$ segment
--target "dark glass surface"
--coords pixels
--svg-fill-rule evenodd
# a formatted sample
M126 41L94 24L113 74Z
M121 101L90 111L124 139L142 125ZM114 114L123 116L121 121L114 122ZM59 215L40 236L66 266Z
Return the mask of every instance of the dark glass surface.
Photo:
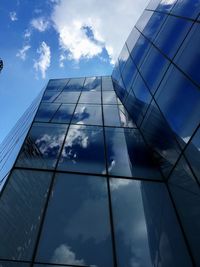
M75 111L73 118L72 123L79 124L100 125L102 125L102 110L101 105L94 105L82 104L78 104Z
M58 169L61 170L81 172L92 173L101 173L99 174L105 173L104 145L103 134L103 129L100 127L75 125L71 125L68 132L67 136L62 153L62 155L58 165Z
M173 208L169 198L168 193L164 184L128 180L124 179L111 179L111 195L113 211L115 236L117 253L118 265L123 267L142 266L158 266L187 267L192 266Z
M81 97L80 95L79 103L83 103L96 104L101 104L101 92L82 92Z
M68 123L70 122L75 108L75 104L62 104L58 110L55 114L52 120L50 121L57 123Z
M123 105L120 105L118 106L119 110L121 125L123 127L136 127L136 126L132 119L126 110Z
M177 141L180 137L186 144L199 123L200 109L200 90L196 87L178 70L174 67L170 67L170 68L158 91L156 95L156 100L159 106L171 128L175 132L177 136Z
M110 175L124 176L131 177L138 177L148 179L148 178L155 179L161 179L161 175L158 169L158 165L153 161L153 156L148 150L138 130L134 129L110 128L106 128L105 134L106 134L107 159L108 161L108 171Z
M200 1L198 0L178 0L175 6L172 10L171 13L175 15L182 16L187 18L196 19L198 17L199 13L200 5Z
M60 93L61 92L53 91L46 91L44 94L43 99L42 97L42 102L53 102Z
M39 108L35 117L35 121L42 122L50 122L50 121L57 110L59 108L60 104L54 103L42 103Z
M103 99L103 104L117 104L117 102L116 95L114 91L106 91L102 93Z
M196 23L188 35L184 42L175 59L175 63L194 81L200 86L200 77L199 73L200 63L200 55L199 51L200 37L200 24ZM199 4L200 6L200 2L199 0Z
M119 61L117 60L114 67L112 74L112 78L115 80L119 80L121 73L120 75L119 65ZM104 88L102 85L102 90L104 90ZM102 78L102 84L103 82L103 76Z
M72 78L74 79L70 79L69 83L64 87L64 91L76 91L80 92L82 89L85 78Z
M155 92L163 77L170 63L156 48L152 46L147 55L143 63L140 68L141 75L142 75L148 86L151 92L153 93Z
M69 81L71 79L54 79L50 80L47 86L46 91L61 91L64 87Z
M188 160L191 165L193 171L200 183L200 127L192 139L185 151L185 154Z
M52 169L55 167L57 160L67 129L68 125L54 124L49 124L35 123L32 127L24 144L17 161L16 165L19 167L28 167L35 168Z
M5 261L0 261L0 267L30 267L31 265L27 263L19 262Z
M200 256L199 252L200 236L200 223L199 225L200 218L200 193L199 186L196 182L193 176L189 167L183 157L182 157L172 174L169 180L169 187L173 197L175 204L177 210L187 239L189 243L194 258L196 263L196 267L200 265Z
M0 246L0 258L16 260L31 260L38 231L38 228L40 224L42 211L43 211L51 179L51 173L25 170L14 170L9 178L9 182L6 186L0 201L0 235L1 239ZM4 264L3 266L8 266Z
M129 55L129 57L122 73L122 76L125 87L127 91L128 92L131 86L133 81L135 78L137 74L137 69L131 57Z
M121 126L118 107L117 105L104 105L103 107L104 121L104 125L107 126L115 126L119 127Z
M80 92L76 92L72 91L74 92L64 92L59 95L56 99L55 102L62 103L67 103L71 104L72 103L76 104L80 95Z
M113 91L114 89L113 90L113 85L111 76L107 77L102 77L102 91Z
M173 58L189 30L193 22L183 19L172 16L168 16L168 17L159 33L156 38L154 42L157 47L170 58Z
M100 91L101 89L101 78L99 77L89 77L91 78L86 78L84 85L83 91Z
M129 51L131 52L135 45L137 41L140 36L140 32L134 27L131 32L126 42L127 46Z
M112 252L110 228L106 179L100 177L75 175L71 174L58 174L56 178L53 190L47 212L40 241L36 258L39 261L55 263L81 265L86 265L102 267L112 267Z

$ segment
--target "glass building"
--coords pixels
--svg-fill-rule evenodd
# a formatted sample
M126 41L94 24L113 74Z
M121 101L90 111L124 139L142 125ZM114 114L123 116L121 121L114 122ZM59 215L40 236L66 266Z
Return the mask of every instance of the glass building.
M199 75L200 55L199 51L200 43L199 24L200 0L153 0L149 4L128 38L124 46L111 76L56 79L48 81L47 87L30 110L38 110L33 120L28 120L31 124L20 151L0 193L0 267L48 267L52 266L85 267L181 267L200 266L200 166L200 80ZM1 151L4 155L7 148L6 141Z

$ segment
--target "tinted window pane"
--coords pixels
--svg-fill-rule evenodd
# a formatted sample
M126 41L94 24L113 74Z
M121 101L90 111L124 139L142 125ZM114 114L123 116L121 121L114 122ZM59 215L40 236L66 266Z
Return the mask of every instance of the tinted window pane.
M121 71L122 73L125 64L126 64L127 61L129 57L129 53L127 48L125 43L124 47L123 47L118 59L119 63L119 68Z
M131 52L137 41L140 35L140 32L134 27L131 32L126 42L129 50Z
M58 92L52 91L46 91L42 99L43 102L53 102L55 99L59 94Z
M42 261L55 263L81 265L86 265L102 267L113 267L110 231L106 179L99 177L61 174L56 176L56 180L46 216L42 234L37 255L37 260Z
M16 164L17 166L26 167L36 168L53 169L55 166L65 135L67 129L67 125L51 124L40 124L34 123L23 147Z
M149 152L138 130L134 129L109 128L108 128L106 130L106 139L108 166L108 170L111 175L115 175L132 177L148 178L157 179L161 179L161 176L158 170L158 166L156 164L153 159L153 155Z
M0 267L30 267L30 264L26 263L18 262L14 262L10 261L12 262L4 261L6 262L0 261Z
M98 125L102 125L102 109L100 105L92 105L82 104L78 104L75 111L73 118L72 123L81 124Z
M77 103L80 93L81 92L65 92L61 93L56 99L55 102L62 103Z
M178 15L180 16L184 16L186 17L195 19L199 14L200 5L200 1L198 0L178 0L175 6L172 10L172 14Z
M74 112L75 104L62 104L58 111L55 114L52 120L52 122L67 123L69 123L71 119L73 112Z
M119 127L121 126L118 107L117 105L104 105L103 108L104 120L104 124L107 126L119 126Z
M122 71L122 76L125 87L128 92L130 88L134 79L135 79L137 72L137 71L136 67L132 59L131 58L130 56L126 64L123 73Z
M105 91L113 91L114 89L113 90L113 85L111 77L102 77L102 90Z
M0 201L0 234L1 238L0 247L0 257L6 259L31 260L37 235L42 213L46 198L51 178L51 174L47 172L42 172L23 170L14 170L9 178L9 182L6 186ZM5 264L3 266L8 267Z
M101 89L101 78L97 77L99 78L95 77L90 77L92 78L86 78L84 85L84 86L83 90L90 91L100 91Z
M111 192L113 212L116 246L119 266L133 267L131 266L158 266L187 267L192 266L188 254L176 217L174 210L169 198L165 185L158 183L142 182L123 179L112 179L111 186Z
M36 115L35 120L35 121L44 122L49 122L55 113L58 108L59 108L60 104L50 103L42 103L39 108Z
M69 81L69 79L57 79L53 80L50 80L47 86L46 91L52 90L53 91L61 91L64 87Z
M103 135L103 131L101 127L71 125L67 135L61 158L59 162L58 168L61 170L74 171L78 172L105 173L104 145Z
M103 104L117 104L117 102L116 95L114 91L109 91L107 92L103 92Z
M81 96L79 100L79 103L86 103L97 104L101 104L101 92L82 92Z
M123 105L120 105L118 106L120 115L121 126L124 127L136 127L136 126L132 119L126 110Z
M82 90L83 85L85 78L73 78L75 79L70 79L69 83L65 86L64 91L78 91L78 92Z

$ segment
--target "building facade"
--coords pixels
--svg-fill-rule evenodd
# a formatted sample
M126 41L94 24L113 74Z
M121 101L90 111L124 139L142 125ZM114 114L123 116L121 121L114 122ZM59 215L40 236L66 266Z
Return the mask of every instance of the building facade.
M9 176L0 194L0 267L80 266L87 267L152 267L200 266L199 246L200 242L199 155L200 142L199 138L200 108L200 98L198 69L199 65L199 21L200 1L177 1L155 0L150 3L131 33L124 46L111 76L56 79L50 80L44 92L37 112Z

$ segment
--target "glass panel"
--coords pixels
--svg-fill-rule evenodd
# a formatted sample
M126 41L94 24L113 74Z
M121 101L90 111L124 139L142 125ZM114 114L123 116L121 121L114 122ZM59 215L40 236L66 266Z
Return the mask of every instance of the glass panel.
M138 71L132 59L131 58L130 56L126 64L122 73L122 76L125 87L128 92L130 88L132 84L132 83L135 78Z
M112 79L116 80L117 82L119 80L121 73L120 75L119 65L119 61L117 60L114 67L112 74ZM103 76L102 79L102 90L104 90L103 81Z
M82 104L78 104L75 111L73 118L72 123L81 124L98 125L102 125L102 109L100 105L92 105Z
M126 64L127 61L129 57L129 53L127 48L125 43L124 47L123 47L118 59L119 63L119 68L121 71L122 73L125 64Z
M52 169L55 167L57 160L62 144L64 140L65 134L68 126L66 125L34 123L26 139L22 149L19 155L16 165L19 167L28 167L33 168Z
M148 24L149 22L149 21L154 13L151 11L147 11L145 10L140 17L137 23L136 24L136 28L137 28L142 32Z
M174 210L169 198L165 185L159 183L145 182L122 179L111 179L111 197L112 201L114 225L116 246L118 262L119 266L133 267L134 266L154 266L187 267L192 266L179 226Z
M131 52L140 36L140 32L134 27L131 32L126 42L127 44L127 46L130 52Z
M42 102L53 102L59 94L58 92L52 91L46 91L42 99Z
M200 85L200 74L199 76L200 60L199 46L200 40L200 27L199 23L196 23L188 35L184 42L175 59L175 62L186 74L190 76L192 80L193 80Z
M136 127L136 125L135 124L126 110L123 105L120 105L118 106L120 114L121 126L124 127Z
M0 267L30 267L31 265L27 263L19 262L9 261L11 262L7 261L0 261Z
M171 13L179 16L182 16L194 19L196 19L199 14L200 5L200 1L198 0L178 0L175 6L172 10Z
M80 92L64 92L62 93L61 93L55 101L55 102L62 103L74 103L76 104L80 95Z
M59 108L60 104L50 103L42 103L39 108L36 115L35 120L35 121L42 122L50 122L50 121L54 114L57 110Z
M1 238L0 247L0 257L5 259L20 260L31 260L38 231L44 206L49 188L51 177L51 173L25 170L14 170L12 173L1 197L0 206L0 234Z
M157 47L163 51L168 57L173 58L181 44L189 30L192 24L192 22L187 20L171 16L168 16L168 17L165 23L156 38L154 42Z
M107 77L102 77L102 90L105 91L113 91L114 89L113 90L113 85L111 76Z
M83 90L90 91L100 91L101 89L101 77L92 77L90 78L86 78L84 85L84 86Z
M101 92L82 92L81 96L79 100L79 103L83 103L96 104L101 104Z
M58 169L62 170L71 171L91 173L101 173L99 174L105 173L104 145L103 135L103 131L101 127L87 126L71 125L67 135L61 158L58 165Z
M178 70L174 67L171 67L168 72L156 95L156 99L158 104L170 126L176 134L177 139L183 147L188 141L192 134L199 124L200 108L200 90L196 87ZM180 142L179 139L183 139Z
M52 120L52 122L59 123L69 123L71 120L71 118L73 114L75 106L75 104L62 104L61 106L54 116Z
M107 126L115 126L119 127L121 126L118 107L117 105L105 105L103 106L104 120L104 125Z
M112 256L112 252L110 228L106 179L101 177L76 175L70 174L61 174L57 175L47 212L36 258L39 261L63 264L86 265L102 267L113 267Z
M120 80L117 82L113 81L114 89L118 97L119 97L122 102L124 102L125 99L128 93L126 89L123 84L121 77Z
M104 92L103 93L103 104L117 104L117 102L116 95L114 91L106 91Z
M72 78L74 79L70 79L69 83L65 86L64 91L72 91L76 92L74 91L80 92L82 89L85 78Z
M69 79L57 79L53 80L54 79L50 80L47 86L46 91L52 90L53 91L61 91L67 83L68 83Z
M189 167L183 157L182 157L172 174L169 180L169 188L172 194L175 204L177 210L186 236L190 246L194 258L197 266L199 266L200 264L199 246L200 240L200 223L199 225L200 217L200 195L199 186L196 182L191 172Z
M161 175L158 169L158 164L153 160L153 156L147 148L138 130L134 129L110 128L106 128L106 144L107 148L108 170L110 175L124 176L131 177L138 177L148 179L148 178L155 179L161 179Z

